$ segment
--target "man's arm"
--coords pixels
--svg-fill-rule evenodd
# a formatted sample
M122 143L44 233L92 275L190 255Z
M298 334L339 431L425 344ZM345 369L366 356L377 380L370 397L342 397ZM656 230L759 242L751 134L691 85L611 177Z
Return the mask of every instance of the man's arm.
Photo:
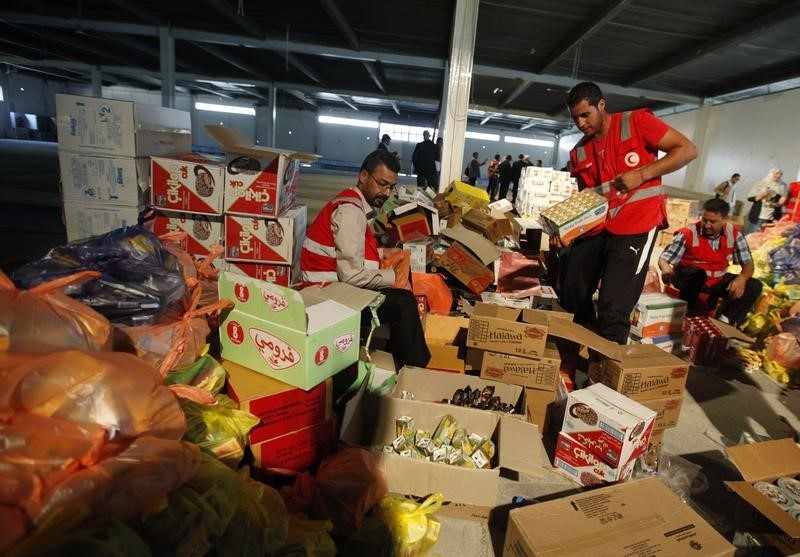
M367 221L366 216L361 208L349 203L342 203L333 214L331 222L337 257L337 274L340 281L362 288L378 289L393 286L395 279L395 272L391 269L367 269L364 265L365 258L364 249Z
M658 150L666 152L665 156L646 165L626 172L617 177L615 181L617 188L621 191L631 191L646 182L675 171L683 167L696 158L697 150L693 142L676 130L670 127L657 144Z
M672 243L663 251L658 261L659 269L661 271L662 281L666 284L671 283L671 279L674 272L675 268L683 257L686 247L685 236L679 232L674 235Z

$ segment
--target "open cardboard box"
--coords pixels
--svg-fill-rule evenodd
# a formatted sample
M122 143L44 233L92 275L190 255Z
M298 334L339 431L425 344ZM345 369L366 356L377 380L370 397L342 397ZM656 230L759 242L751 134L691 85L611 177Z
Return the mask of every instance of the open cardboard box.
M503 557L584 557L588 555L683 557L694 555L706 557L732 557L736 549L698 514L655 478L646 478L602 488L516 509L510 512L503 553Z
M609 358L591 362L588 370L590 379L595 382L603 384L631 398L638 400L658 399L666 397L683 396L689 371L689 363L651 344L635 344L626 346L624 354L617 361Z
M220 326L223 358L307 391L359 359L360 311L379 294L342 283L334 283L324 288L312 287L302 293L285 287L226 271L219 274L219 297L233 300L237 306L224 314Z
M463 215L461 222L464 226L480 233L494 244L506 237L514 237L519 234L520 227L512 218L508 218L504 215L500 217L496 217L477 209L471 209Z
M444 236L454 241L450 248L440 257L439 264L474 293L479 294L485 290L494 280L494 274L487 266L501 256L497 247L481 235L465 228L459 224L453 227L448 226L441 232Z
M484 352L480 369L480 376L486 379L554 392L558 386L561 358L555 343L547 342L541 358L525 358L489 351Z
M225 182L225 212L238 214L269 217L277 217L295 203L300 161L315 161L319 156L307 153L265 147L253 143L251 139L239 130L223 126L205 125L205 130L221 144L221 150L226 153Z
M781 549L795 555L800 553L800 523L751 484L760 481L772 482L778 478L786 476L793 477L800 475L800 449L791 438L777 440L725 448L727 455L742 475L744 481L726 481L726 485L775 526L777 530L756 534L763 535Z
M225 169L224 158L219 156L199 153L179 153L151 157L151 197L154 205L164 210L212 215L221 215L223 211Z

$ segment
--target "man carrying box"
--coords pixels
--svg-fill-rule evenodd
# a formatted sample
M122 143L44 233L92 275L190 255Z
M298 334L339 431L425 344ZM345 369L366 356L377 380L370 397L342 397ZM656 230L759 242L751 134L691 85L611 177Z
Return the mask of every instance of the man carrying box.
M643 289L657 229L666 227L665 194L661 184L661 176L679 169L696 157L696 148L690 140L644 109L621 113L608 113L602 92L596 84L585 82L577 85L568 93L567 103L573 120L584 136L570 152L574 177L609 198L608 218L605 223L572 242L568 267L561 283L561 302L566 310L575 314L575 321L580 324L596 325L598 334L620 344L626 344L630 326L630 315ZM600 288L597 313L591 299L599 283ZM667 152L664 157L658 158L658 150ZM554 239L554 245L562 247L560 240Z
M670 246L665 249L658 261L664 282L670 282L679 289L681 299L687 300L689 312L694 310L700 293L704 292L715 298L722 297L728 300L720 319L736 325L741 323L762 290L761 282L752 278L754 267L749 248L742 233L733 225L725 221L729 211L729 204L721 199L710 199L704 203L702 219L695 224L677 231ZM730 258L743 267L740 275L725 272Z
M407 288L409 268L382 268L381 262L393 259L403 250L396 248L380 248L368 223L368 218L374 217L375 210L385 203L396 184L400 167L397 158L386 150L376 150L369 154L362 164L356 186L344 189L325 205L307 231L301 254L301 282L303 286L340 281L362 288L380 290L386 299L377 312L379 319L390 326L389 352L393 354L398 370L404 365L425 367L430 358L414 296ZM367 308L361 321L371 317Z

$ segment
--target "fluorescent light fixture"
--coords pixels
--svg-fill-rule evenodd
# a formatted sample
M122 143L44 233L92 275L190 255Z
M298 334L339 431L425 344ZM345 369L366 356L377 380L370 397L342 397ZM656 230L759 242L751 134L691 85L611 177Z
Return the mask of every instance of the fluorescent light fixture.
M317 120L322 123L336 124L350 126L372 128L379 128L379 122L377 121L354 119L349 118L320 115Z
M2 86L0 86L0 102L4 101L4 97L3 90Z
M222 105L199 102L195 102L195 110L200 110L217 112L255 116L255 108L249 107L244 107L228 105Z
M313 165L306 163L301 163L300 166L302 167L309 168Z
M542 140L538 139L515 136L505 136L504 141L508 143L530 145L534 146L549 147L553 147L554 143L552 140Z
M466 131L465 134L465 138L476 139L480 139L490 141L499 141L500 139L499 134L492 134L476 132Z

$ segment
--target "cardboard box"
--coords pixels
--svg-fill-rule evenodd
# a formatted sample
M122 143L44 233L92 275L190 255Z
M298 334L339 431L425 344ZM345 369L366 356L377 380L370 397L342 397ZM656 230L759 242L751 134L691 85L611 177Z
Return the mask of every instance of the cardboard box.
M429 369L406 366L398 373L396 386L392 396L400 398L403 392L413 393L416 401L440 402L446 399L452 399L456 390L464 388L468 386L472 389L482 390L488 386L494 387L494 396L499 396L502 403L511 404L518 409L521 405L524 391L522 387L485 380L474 376L459 375Z
M442 268L446 270L471 291L476 294L480 294L493 282L494 278L493 273L482 262L459 243L455 241L439 259L439 263Z
M335 443L333 419L325 421L260 443L251 445L251 449L254 456L254 463L257 468L266 469L273 468L300 472L306 471L332 452Z
M643 337L641 338L634 335L630 335L629 340L629 344L651 344L668 353L674 354L678 354L682 353L682 342L683 334L680 332L667 335L654 337Z
M118 228L134 225L138 222L139 209L135 206L113 206L98 204L88 205L82 201L64 200L64 221L66 226L67 240L71 242L80 239L105 233Z
M360 310L378 294L337 282L324 289L316 288L302 293L270 283L225 271L219 274L219 297L235 301L236 307L224 315L220 325L222 357L258 372L303 389L310 389L357 360L360 337ZM365 299L364 305L355 309Z
M618 360L606 358L596 362L591 362L588 370L590 379L598 383L602 383L624 395L640 400L654 399L672 396L681 396L684 391L689 369L689 363L671 354L666 353L654 345L642 344L627 346L627 353Z
M281 286L289 287L294 283L299 275L299 271L294 267L287 265L280 265L263 263L241 262L226 262L224 266L225 270L238 274L277 284Z
M666 429L673 428L677 426L684 397L681 395L654 399L644 400L638 401L644 406L656 412L656 416L653 429L662 431Z
M564 242L568 243L585 233L601 225L605 222L608 209L608 200L590 187L545 210L541 211L539 220L545 231L550 235L559 235Z
M717 366L721 364L725 355L728 340L733 339L750 344L754 343L755 339L746 335L734 326L712 318L695 316L684 319L682 343L684 350L689 350L689 359L694 363L703 363Z
M225 244L227 261L245 261L257 263L270 263L290 265L298 263L307 228L307 210L305 205L300 205L291 209L280 217L273 219L225 214Z
M431 314L427 315L425 330L425 338L428 345L445 345L458 344L466 338L467 331L469 327L469 319L465 317L436 314Z
M403 241L411 241L429 237L431 234L431 228L428 221L428 217L425 211L420 209L398 216L393 217L387 230L390 238L390 246Z
M238 404L240 409L255 415L262 421L250 431L249 440L251 444L262 442L332 419L332 380L328 379L308 391L278 381L230 361L225 360L221 363L227 374L228 395Z
M526 419L530 422L536 424L542 434L548 434L550 431L550 425L555 414L558 401L558 392L529 388L525 387L525 411Z
M224 161L222 157L197 153L184 153L167 156L151 157L152 202L155 206L172 211L217 215L222 214L223 206L225 171Z
M503 557L584 557L588 555L643 557L685 557L689 555L708 557L732 557L736 549L699 515L655 478L647 478L614 485L512 510L510 514L503 552Z
M631 334L641 337L657 337L679 332L687 309L687 302L661 293L650 293L641 295L631 315Z
M222 126L204 125L205 130L221 144L221 150L226 153L225 164L226 171L225 184L225 213L276 218L295 204L299 175L299 161L315 161L318 157L314 154L270 148L254 144L251 139L238 130Z
M547 343L541 358L522 358L489 351L485 352L482 359L480 376L486 379L525 386L536 389L555 391L558 385L559 373L561 362L560 355L554 343Z
M472 208L476 208L480 209L488 204L490 200L488 194L485 190L454 179L443 193L445 198L452 206L463 208L465 212Z
M522 310L489 304L477 303L474 308L471 318L467 342L467 347L478 348L518 356L540 358L545 355L546 339L548 332L548 328L546 324L527 322L537 316L529 310Z
M136 159L123 157L110 157L76 153L59 150L59 164L62 198L94 204L129 206L141 206L150 201L144 197L144 192L137 175Z
M666 230L663 230L658 233L656 246L660 247L665 248L671 244L674 238L674 232Z
M465 361L459 358L459 347L448 345L434 345L428 345L431 357L427 365L428 369L461 374L465 373Z
M70 151L98 155L129 157L160 155L172 152L184 152L191 149L191 120L189 112L153 105L124 101L64 94L56 94L56 114L59 148Z
M156 236L172 232L185 232L186 238L180 242L180 246L192 256L205 257L211 254L212 246L223 244L223 222L221 216L210 216L198 214L181 213L164 211L158 211L153 221L153 231Z
M390 492L424 496L438 492L442 493L447 501L463 504L494 507L498 504L499 468L507 468L537 476L541 475L541 457L542 445L538 430L535 425L513 416L506 416L499 413L414 400L405 400L393 397L381 397L378 401L378 418L374 428L369 428L366 439L343 439L348 442L370 446L389 443L396 437L395 422L399 416L410 416L414 418L416 427L434 430L444 415L452 415L460 426L485 438L491 438L496 444L496 467L489 469L476 469L418 460L387 453L376 453L378 464L385 474Z
M635 459L645 452L657 413L642 405L624 396L602 384L594 384L587 388L571 392L568 396L562 431L568 434L614 467L622 466Z
M590 487L629 479L634 469L635 460L631 460L621 466L615 467L608 464L575 439L566 433L560 432L557 437L553 466L580 485Z
M725 448L727 455L742 475L744 481L725 481L727 486L771 523L771 527L765 528L757 533L787 554L797 554L800 550L800 523L763 493L752 485L756 482L765 482L772 483L780 477L797 477L800 473L800 449L790 438Z
M669 227L668 230L672 232L687 225L696 221L700 212L700 204L699 200L695 200L675 198L669 198L666 202L666 209Z
M480 233L493 243L497 243L505 237L513 237L515 234L514 221L504 216L498 218L477 209L471 209L464 214L461 221L464 226Z

